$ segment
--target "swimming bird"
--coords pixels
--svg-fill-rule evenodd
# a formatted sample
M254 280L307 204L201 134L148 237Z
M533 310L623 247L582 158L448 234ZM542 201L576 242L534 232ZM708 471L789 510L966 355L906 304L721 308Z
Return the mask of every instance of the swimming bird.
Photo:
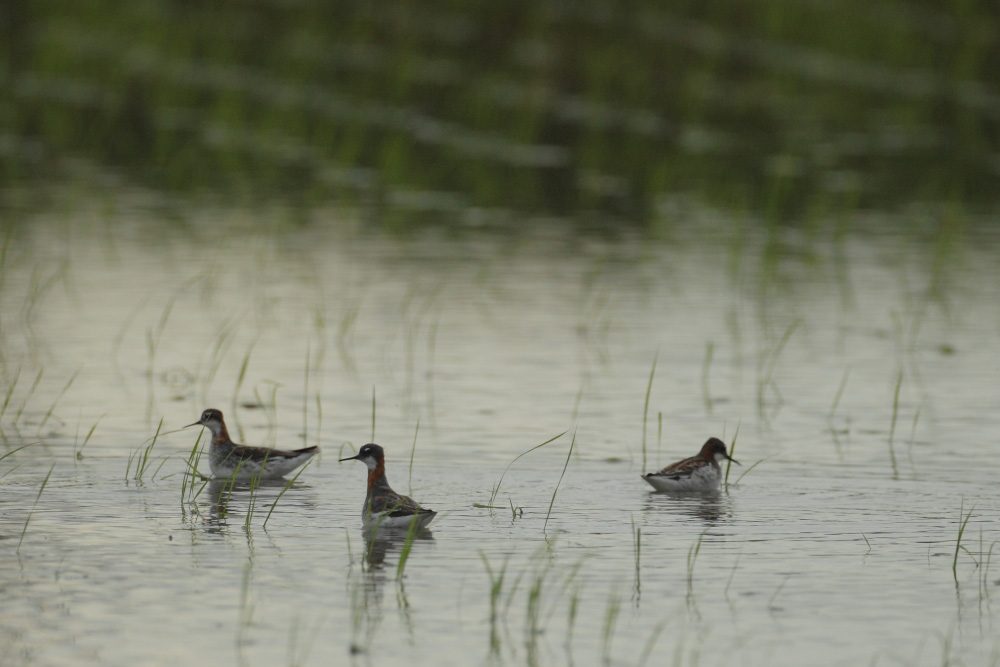
M367 494L362 511L362 519L366 528L407 528L415 521L419 530L425 527L437 516L435 511L423 508L412 499L394 492L387 481L385 474L384 450L381 446L372 443L363 445L356 456L344 458L339 461L360 460L368 467Z
M216 409L205 409L199 420L185 427L200 425L210 429L212 437L209 453L209 463L214 476L227 478L235 475L235 481L248 481L257 474L262 479L277 479L282 477L305 463L319 451L318 446L289 451L270 448L240 445L232 442L224 422L222 412Z
M726 445L719 439L713 437L707 440L697 455L669 465L658 472L645 474L641 477L659 491L690 491L701 492L714 491L719 487L722 477L720 462L727 459L741 465L727 453Z

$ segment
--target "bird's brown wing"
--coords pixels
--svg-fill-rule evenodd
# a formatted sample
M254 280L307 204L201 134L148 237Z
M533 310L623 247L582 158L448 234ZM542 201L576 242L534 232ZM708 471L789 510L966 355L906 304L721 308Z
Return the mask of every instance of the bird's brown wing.
M710 466L712 462L701 456L695 456L677 462L666 467L656 473L651 473L650 476L661 476L675 479L679 479L690 476L697 470L706 466Z

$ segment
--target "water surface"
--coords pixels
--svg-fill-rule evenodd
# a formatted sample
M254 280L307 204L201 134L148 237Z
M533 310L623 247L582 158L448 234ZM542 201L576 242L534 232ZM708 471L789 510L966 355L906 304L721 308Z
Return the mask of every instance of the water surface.
M958 240L855 223L849 235L776 233L769 238L730 220L678 227L668 236L581 237L554 223L518 235L417 233L402 238L352 226L348 210L312 210L310 225L287 224L288 212L205 207L183 213L183 225L155 221L146 207L119 205L36 215L8 243L2 277L3 452L35 442L2 461L0 652L6 664L125 663L314 664L801 664L822 655L824 664L996 664L998 653L993 602L999 577L988 556L1000 534L994 480L1000 452L993 443L998 348L997 237L987 228L974 227ZM218 484L182 499L182 472L198 431L173 432L208 407L221 408L239 441L288 447L320 444L324 455L284 494L262 527L282 487L262 487L246 530L251 493L239 488L220 503ZM356 462L336 463L372 437L373 391L376 405L374 440L387 447L389 482L440 513L429 534L414 542L399 578L404 538L366 543L359 526L365 471ZM720 495L676 497L652 493L638 475L693 453L712 434L726 439L743 462ZM142 481L126 469L161 427ZM490 494L514 456L565 431L562 437L519 460L508 470L489 510ZM970 513L954 578L952 567L961 509ZM503 576L492 614L488 564L493 577Z

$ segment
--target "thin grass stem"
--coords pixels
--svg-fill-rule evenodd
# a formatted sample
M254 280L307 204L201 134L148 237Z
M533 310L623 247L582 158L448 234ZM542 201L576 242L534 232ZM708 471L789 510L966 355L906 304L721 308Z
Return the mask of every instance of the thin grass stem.
M21 533L16 551L18 554L31 519L43 492L46 487L56 463L53 463L43 481L41 485L31 510L27 516Z
M272 504L263 524L262 529L266 529L266 525L278 502L287 490L294 484L305 469L312 463L312 458L297 472L295 476L290 479L283 487Z
M894 445L893 441L895 428L898 414L900 389L903 379L903 373L901 370L898 376L894 391L893 408L888 442L889 446L889 451L894 480L899 478L896 457L894 451Z
M527 454L532 452L560 438L569 431L565 431L550 439L523 452L513 459L510 464L506 467L492 491L489 503L489 506L493 506L496 497L498 493L504 477L514 463Z
M409 491L412 495L412 474L415 451L415 448L419 431L420 421L418 417L416 425L413 442L411 449L411 454L409 464L409 470L408 485Z
M401 549L396 571L396 578L401 579L403 575L408 558L412 548L413 543L419 531L420 522L417 520L412 520L408 528L406 537Z
M576 436L576 431L574 433L564 466L561 474L553 493L543 526L543 534L550 516L559 487L568 467L575 444Z
M709 385L709 376L711 363L713 358L714 348L714 343L709 341L706 346L705 358L702 365L701 383L704 403L706 408L707 414L711 415L713 411Z
M646 470L647 457L646 452L646 439L647 419L649 403L658 357L658 351L654 356L654 360L652 365L645 396L643 413L642 434L642 471Z
M963 518L964 508L964 497L960 506L959 525L952 568L955 583L958 584L957 573L957 563L963 535L967 525L975 508L975 505Z
M729 454L731 458L735 452L739 431L741 424L741 420L737 425L734 435L729 447ZM728 488L728 479L732 462L730 458L727 462L724 480L724 485ZM749 470L745 471L749 473Z
M735 487L739 485L740 481L756 467L760 464L778 455L773 453L772 455L759 460L747 468L734 483Z
M75 372L74 372L66 384L57 396L40 423L38 429L39 433L51 417L56 408L57 404L69 389L82 369L82 367Z

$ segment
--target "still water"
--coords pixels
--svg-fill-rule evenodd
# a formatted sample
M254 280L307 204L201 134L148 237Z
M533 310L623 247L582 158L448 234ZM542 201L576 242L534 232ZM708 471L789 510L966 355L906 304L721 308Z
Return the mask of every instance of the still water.
M145 202L116 204L74 205L31 216L8 241L1 275L2 454L31 443L0 462L0 661L4 664L683 664L997 664L1000 654L995 609L1000 571L989 559L1000 533L995 477L1000 457L995 437L1000 322L997 233L975 225L955 237L916 214L910 224L887 226L858 217L845 227L763 233L739 221L703 214L662 232L588 237L548 222L515 234L454 230L392 236L354 224L349 210L259 211L206 207L160 215ZM182 478L198 429L175 431L209 407L223 409L236 440L291 448L319 443L324 452L290 488L235 489L228 498L212 483L193 499ZM360 524L365 472L356 462L336 463L373 439L387 452L392 486L440 513L429 532L407 546L401 536L367 543ZM736 442L729 484L719 495L675 497L653 493L638 475L695 453L709 435ZM953 575L961 511L969 516ZM134 471L159 428L141 480ZM559 438L508 466L517 455L560 434Z

